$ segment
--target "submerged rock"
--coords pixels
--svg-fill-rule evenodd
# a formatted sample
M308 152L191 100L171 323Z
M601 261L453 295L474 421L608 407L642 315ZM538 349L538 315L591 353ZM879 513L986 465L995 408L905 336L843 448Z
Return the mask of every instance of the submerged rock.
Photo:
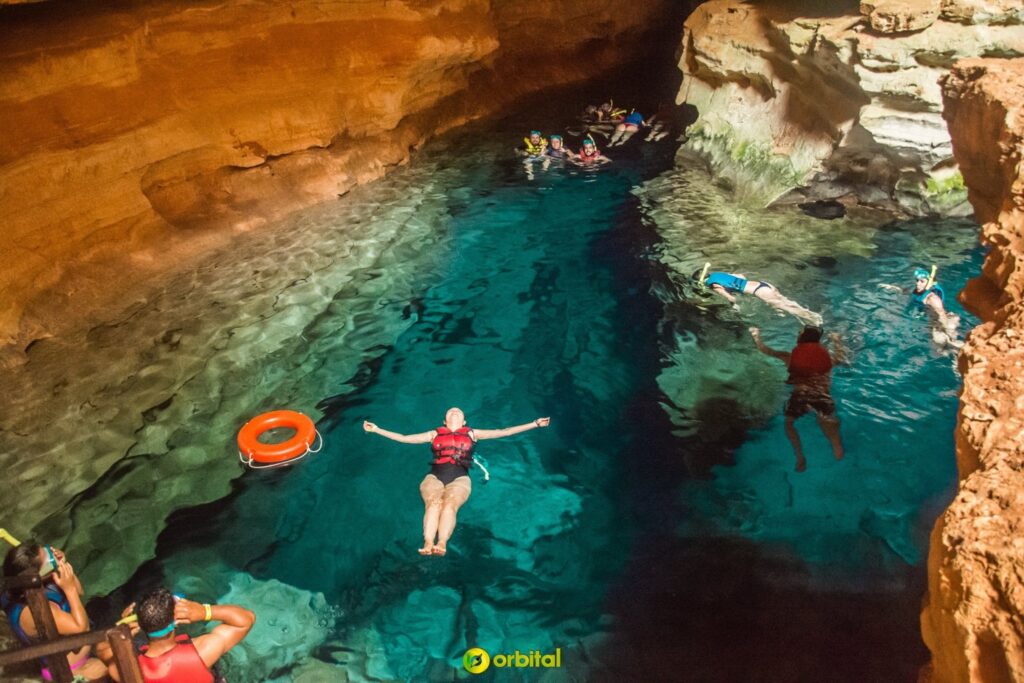
M830 220L846 216L846 206L837 200L818 200L813 202L800 203L798 206L804 214L817 218Z

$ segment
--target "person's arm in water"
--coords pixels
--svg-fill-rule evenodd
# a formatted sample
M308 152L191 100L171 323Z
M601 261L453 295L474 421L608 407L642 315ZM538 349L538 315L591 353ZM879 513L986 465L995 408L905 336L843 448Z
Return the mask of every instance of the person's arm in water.
M536 418L533 422L511 427L500 429L472 429L476 440L489 439L497 439L517 434L534 429L548 426L550 422L550 417Z
M711 290L715 293L725 298L732 303L736 304L736 299L734 295L730 294L724 287L718 284L711 285Z
M879 283L878 287L887 291L904 294L908 293L908 290L900 286L887 283Z
M175 602L175 618L177 625L209 621L217 621L222 622L209 633L196 637L193 643L205 665L210 668L225 654L244 639L255 623L256 616L252 611L236 605L206 605L184 599Z
M941 297L934 292L930 292L924 301L925 305L933 310L940 319L940 320L944 320L946 316L946 311Z
M750 333L754 341L755 345L760 352L780 360L788 365L790 358L790 353L773 349L765 345L761 337L759 328L755 327L750 327Z
M417 444L430 443L436 435L436 431L433 430L417 434L405 435L380 428L375 424L365 420L363 424L364 431L371 433L376 433L387 438L401 443L412 444Z
M834 364L850 365L852 361L850 350L843 342L841 337L836 331L829 335L830 344L832 348L831 357Z

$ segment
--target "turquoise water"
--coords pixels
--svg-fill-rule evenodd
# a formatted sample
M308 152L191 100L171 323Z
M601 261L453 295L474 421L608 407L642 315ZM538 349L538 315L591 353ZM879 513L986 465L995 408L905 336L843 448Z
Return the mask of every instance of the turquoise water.
M876 285L905 280L912 265L937 262L947 291L956 292L981 263L974 224L894 222L870 214L832 222L738 206L694 164L675 168L671 144L609 151L616 164L600 171L525 168L507 154L519 130L501 124L446 138L386 180L295 218L275 234L295 278L267 278L268 311L297 311L249 315L246 326L225 324L226 338L252 337L230 359L199 370L228 377L215 385L245 414L318 403L325 450L291 469L244 473L226 498L172 514L151 559L110 602L160 580L201 600L238 601L256 610L260 620L251 638L226 664L239 680L446 680L466 678L460 656L473 645L495 652L562 649L563 668L542 680L913 680L927 655L916 634L928 530L955 482L952 438L958 381L951 356L931 347L926 321ZM745 326L757 323L773 346L790 345L799 325L752 300L735 309L691 295L684 277L707 261L774 282L788 295L823 314L853 351L853 364L835 372L835 389L848 457L835 463L810 417L800 421L809 471L796 475L780 417L786 393L782 366L754 351ZM417 488L430 459L427 447L401 445L361 432L363 418L404 434L432 429L451 405L462 407L471 425L492 429L551 415L551 428L480 445L494 478L485 485L479 475L444 560L418 557L422 508ZM194 415L176 414L159 432L173 450L211 437ZM353 266L326 259L355 230L366 256ZM491 669L480 680L540 680L542 671ZM208 458L233 459L233 432L220 428ZM288 227L307 247L314 238L323 249L288 250ZM179 484L202 486L203 467L195 467Z

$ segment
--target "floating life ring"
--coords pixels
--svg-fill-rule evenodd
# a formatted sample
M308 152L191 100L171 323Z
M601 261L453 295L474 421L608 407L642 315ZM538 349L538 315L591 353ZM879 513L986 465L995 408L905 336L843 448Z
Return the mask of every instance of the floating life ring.
M319 452L322 447L322 438L310 418L298 412L287 410L279 410L260 415L247 422L240 430L237 439L239 451L239 458L242 462L255 469L281 466L290 464L310 454ZM295 429L295 434L288 440L278 443L261 443L258 438L268 431L277 428ZM314 445L319 442L319 446Z

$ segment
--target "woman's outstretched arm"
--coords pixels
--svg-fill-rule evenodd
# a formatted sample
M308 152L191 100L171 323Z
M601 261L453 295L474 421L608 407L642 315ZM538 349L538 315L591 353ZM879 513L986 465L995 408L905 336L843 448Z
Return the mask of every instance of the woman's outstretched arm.
M371 433L376 433L387 438L401 443L414 444L430 443L436 435L436 431L433 430L417 434L405 435L383 429L373 423L365 420L363 424L364 431Z
M545 427L549 425L550 421L550 417L543 417L526 424L500 429L473 429L476 440L502 438L520 433L541 427Z

